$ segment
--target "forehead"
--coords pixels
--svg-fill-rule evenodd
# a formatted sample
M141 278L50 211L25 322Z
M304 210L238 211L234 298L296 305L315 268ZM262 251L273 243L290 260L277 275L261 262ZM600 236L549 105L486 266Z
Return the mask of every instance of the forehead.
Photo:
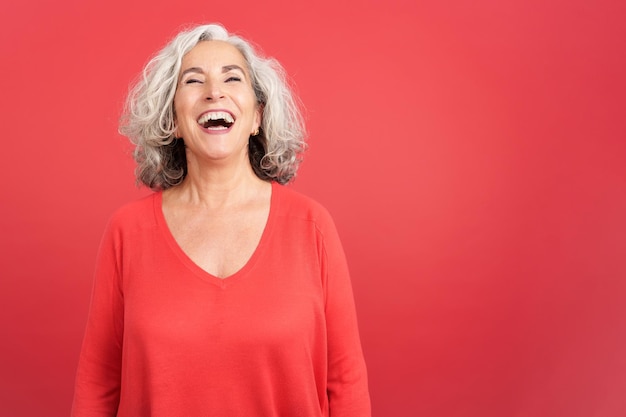
M197 45L196 45L187 53L183 56L182 63L182 68L198 66L203 67L219 66L220 67L227 65L236 64L247 69L247 62L239 50L234 46L228 42L216 40L200 41Z

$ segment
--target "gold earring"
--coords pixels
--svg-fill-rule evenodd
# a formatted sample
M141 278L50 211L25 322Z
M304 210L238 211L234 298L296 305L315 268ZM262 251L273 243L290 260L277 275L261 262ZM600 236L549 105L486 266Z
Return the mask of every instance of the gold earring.
M259 129L257 126L256 130L252 133L252 136L257 136L259 133Z

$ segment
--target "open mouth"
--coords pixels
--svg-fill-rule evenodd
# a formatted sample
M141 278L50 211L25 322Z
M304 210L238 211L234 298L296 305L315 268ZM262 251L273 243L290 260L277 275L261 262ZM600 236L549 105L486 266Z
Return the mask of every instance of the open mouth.
M234 124L235 120L233 116L229 112L221 111L211 111L203 114L198 120L198 124L199 124L206 129L213 130L226 130Z

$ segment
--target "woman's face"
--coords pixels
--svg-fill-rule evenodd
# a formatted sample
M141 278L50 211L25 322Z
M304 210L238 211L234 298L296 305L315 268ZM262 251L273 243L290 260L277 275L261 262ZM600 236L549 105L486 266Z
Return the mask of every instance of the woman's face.
M187 148L187 163L203 163L221 161L248 161L247 150L249 136L261 125L261 113L252 86L245 59L236 47L224 41L202 41L183 57L174 103L177 136L182 137Z

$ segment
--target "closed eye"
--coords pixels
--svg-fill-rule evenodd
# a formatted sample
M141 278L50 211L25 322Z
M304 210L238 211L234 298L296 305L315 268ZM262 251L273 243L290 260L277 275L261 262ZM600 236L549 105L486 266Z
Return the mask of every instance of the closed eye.
M241 78L236 76L232 76L228 78L227 78L225 82L231 82L235 81L236 82L241 81Z
M184 81L184 84L201 83L201 81L197 79L189 79Z

